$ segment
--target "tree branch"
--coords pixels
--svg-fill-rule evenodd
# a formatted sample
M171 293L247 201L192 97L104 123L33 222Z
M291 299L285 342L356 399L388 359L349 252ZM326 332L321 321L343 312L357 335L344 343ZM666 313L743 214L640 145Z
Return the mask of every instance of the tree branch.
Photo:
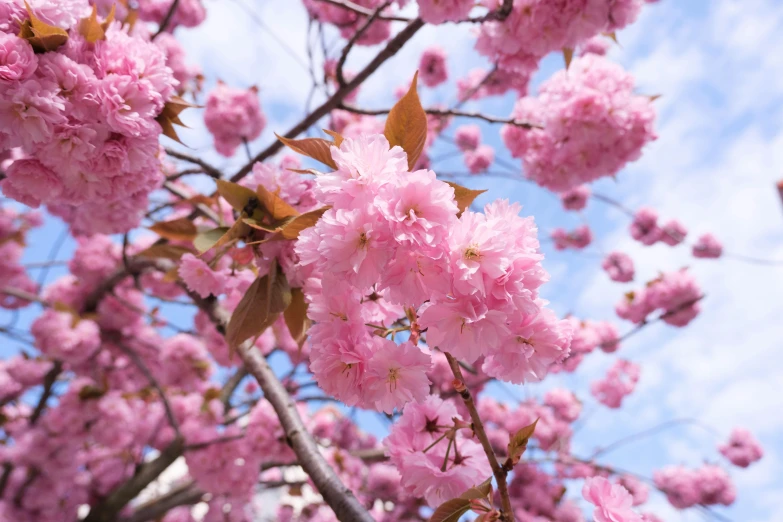
M222 178L222 172L215 167L199 158L175 150L167 147L164 150L167 155L172 157L200 167L211 177L218 179Z
M179 3L179 0L174 0L169 8L169 9L161 23L158 30L151 36L151 40L155 40L160 34L164 32L170 23L175 13Z
M163 516L170 510L178 506L195 504L201 500L205 493L198 488L194 482L190 482L178 487L159 497L138 507L132 515L122 520L122 522L145 522L151 520L156 520Z
M292 139L299 135L339 105L354 89L360 85L377 69L387 60L396 54L407 41L411 39L416 32L423 27L424 22L418 18L411 22L388 42L385 48L378 53L373 60L352 79L340 88L327 100L285 133L284 137ZM234 183L245 177L251 170L254 163L263 161L281 150L283 146L282 142L277 140L258 154L230 178Z
M488 459L498 486L498 490L500 494L503 508L501 519L508 522L515 521L506 480L507 476L507 472L499 463L487 435L471 394L465 383L464 378L461 371L459 362L448 352L444 352L455 379L455 388L462 398L471 416L473 430L480 442Z
M544 128L540 125L513 119L501 118L491 116L476 112L470 112L453 109L449 109L430 108L424 110L428 114L447 117L447 116L462 117L478 119L491 123L500 124L508 124L517 126L525 129ZM357 107L340 104L338 108L357 114L370 115L384 115L389 113L391 109L362 109Z
M310 477L321 495L341 522L372 522L372 518L364 507L344 484L324 458L314 440L307 430L299 414L295 403L266 360L250 340L239 346L238 353L248 371L257 380L266 398L273 407L285 432L289 444L297 456L299 464ZM190 293L192 299L210 318L220 331L224 332L231 314L219 306L215 299L202 299L197 295Z

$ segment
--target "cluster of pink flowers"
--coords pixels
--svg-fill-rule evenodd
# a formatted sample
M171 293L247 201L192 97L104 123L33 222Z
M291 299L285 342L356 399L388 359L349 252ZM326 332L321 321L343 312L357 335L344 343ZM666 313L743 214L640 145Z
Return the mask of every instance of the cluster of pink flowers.
M166 26L166 31L171 32L179 26L192 28L201 24L205 19L207 14L201 0L178 0L176 7ZM166 18L174 0L137 0L134 7L139 20L160 24ZM106 17L112 8L115 9L117 19L123 20L127 18L130 13L129 6L124 2L116 2L112 0L93 0L91 3L97 6L100 14Z
M366 21L366 17L350 9L317 0L303 0L304 5L311 17L316 20L335 25L339 30L342 37L349 40ZM369 27L355 42L360 45L375 45L381 43L389 38L391 34L391 22L383 20L375 20ZM379 8L384 4L384 0L358 0L353 3L363 8L373 11Z
M638 365L626 360L618 359L607 372L604 379L595 381L590 385L591 392L599 402L610 408L620 408L623 398L633 392L640 377L640 368Z
M558 227L551 232L551 237L557 250L573 249L580 250L585 248L591 244L593 237L591 230L588 225L582 225L568 233L565 229Z
M581 185L566 191L560 194L561 201L564 209L577 211L582 210L586 207L587 201L591 194L591 191L588 185Z
M425 50L422 54L419 65L419 77L424 85L431 88L439 85L443 83L448 79L447 60L447 56L445 50L438 46L434 46Z
M12 12L3 25L9 28L0 34L0 151L20 146L24 158L12 162L0 187L5 195L32 207L46 204L52 213L65 219L77 234L112 233L125 231L137 225L147 205L147 194L162 183L158 143L161 127L155 120L176 90L177 83L161 49L135 32L132 36L117 22L112 23L102 40L88 43L78 31L79 19L90 14L87 2L74 1L43 6L34 12L42 19L68 30L68 41L56 50L35 54L30 43L15 35L27 16L26 12Z
M259 137L265 126L266 120L261 109L257 88L242 89L232 88L220 82L208 95L204 115L205 125L214 138L215 149L221 154L228 157L232 156L237 148L245 142L251 141Z
M35 294L37 284L31 280L21 262L26 235L29 229L42 225L42 217L38 212L32 211L20 213L9 207L0 207L0 289L9 288ZM0 308L13 309L25 306L30 302L14 296L0 293Z
M595 522L643 522L642 517L631 509L634 504L633 496L621 484L613 484L603 477L588 478L583 486L582 495L587 501L596 506L593 516Z
M720 467L713 465L705 465L698 469L690 469L680 466L670 466L654 472L653 479L656 487L666 494L668 500L676 508L683 509L698 505L708 506L720 504L728 506L732 504L736 497L736 490L728 474Z
M764 453L760 444L748 430L741 428L735 428L732 432L729 439L726 443L719 446L720 453L735 465L744 468L761 459Z
M455 133L455 141L457 145L463 153L464 161L468 169L471 174L479 174L486 171L490 167L494 160L494 148L489 145L481 143L481 133L480 128L476 125L471 124L458 127Z
M692 250L694 257L701 258L718 258L722 255L723 251L722 245L713 235L708 233L701 236L693 246Z
M466 436L467 430L456 427L468 427L452 403L430 395L425 401L406 405L400 418L393 426L389 435L384 441L392 463L400 471L402 488L408 494L425 498L430 507L436 507L442 503L458 496L472 486L480 483L492 473L480 443Z
M504 94L510 90L514 90L521 95L527 94L530 80L537 69L538 63L534 58L516 63L511 67L508 63L505 68L498 68L488 71L482 68L472 69L467 76L457 80L458 99L461 101L476 100L489 96L500 95Z
M655 115L650 97L635 94L633 77L618 66L597 55L592 54L574 60L569 69L557 73L540 86L538 97L520 98L511 114L513 119L537 124L543 127L529 129L510 124L503 127L502 138L514 157L521 158L525 175L540 185L554 191L563 192L605 176L614 176L625 164L638 158L644 145L656 138L653 126Z
M666 273L650 282L643 288L627 293L615 309L619 317L638 324L644 322L649 315L656 310L660 310L662 320L668 324L681 327L686 325L697 316L700 310L699 301L703 296L702 292L695 279L686 269Z
M634 279L635 271L633 260L627 254L620 252L612 252L606 256L602 262L602 267L607 273L611 280L619 282L629 282Z
M447 22L455 22L467 19L470 12L476 3L471 0L417 0L419 11L419 15L423 21L432 24L439 24Z
M642 208L635 213L633 221L630 227L631 236L635 239L643 244L648 246L660 241L670 246L675 246L683 242L687 234L687 230L681 223L676 220L671 220L662 225L658 225L658 215L653 209L647 208Z
M597 348L607 353L613 353L619 349L619 333L615 325L607 321L581 321L572 316L566 319L571 323L573 334L570 353L560 366L552 366L551 371L556 372L574 372L584 359L586 355L592 352Z
M427 343L470 363L485 355L483 370L490 376L514 382L542 379L550 365L567 355L571 332L567 322L557 320L537 296L537 289L546 279L533 220L518 217L519 207L500 200L487 206L483 214L466 211L458 218L453 188L427 170L408 172L406 154L398 146L390 149L385 137L378 135L346 140L331 152L339 170L316 178L316 193L321 203L331 206L316 225L300 235L295 249L303 266L313 271L304 288L310 304L308 315L316 323L311 330L311 369L321 388L346 403L391 411L412 399L421 401L427 393L429 382L425 376L431 357L412 342L397 344L373 333L392 326L405 316L403 307L416 313L419 328L426 329Z

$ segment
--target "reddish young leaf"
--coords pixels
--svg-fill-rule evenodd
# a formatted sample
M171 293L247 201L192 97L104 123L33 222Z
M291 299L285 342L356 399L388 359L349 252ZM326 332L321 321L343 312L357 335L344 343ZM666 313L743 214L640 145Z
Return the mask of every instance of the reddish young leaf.
M513 465L516 465L519 461L527 446L530 437L533 435L538 419L536 419L533 423L520 429L516 433L511 436L508 446L508 457L511 461Z
M291 240L296 239L303 230L315 225L322 215L331 207L327 206L300 215L295 217L280 229L280 234L283 239Z
M291 139L275 134L276 137L286 146L299 153L316 160L336 170L337 166L331 156L330 148L334 143L322 138L306 138L297 140Z
M25 4L29 19L24 21L20 29L18 36L28 41L36 52L41 53L55 50L67 42L68 38L68 34L65 30L55 26L50 25L38 19L26 1Z
M310 321L307 315L307 311L308 305L304 298L304 294L301 288L295 288L291 290L291 302L284 312L284 318L287 326L292 337L301 347L306 338L307 331L310 325Z
M461 215L465 209L469 208L470 206L477 197L487 190L476 190L465 187L452 182L446 181L447 184L454 188L456 202L459 209L458 215Z
M407 154L409 170L412 170L423 150L426 141L427 131L427 116L422 106L416 90L418 73L416 72L408 92L394 105L388 115L385 125L384 134L391 147L400 146Z
M190 220L186 218L181 218L170 221L158 222L148 228L165 239L173 240L192 241L196 236L198 231L194 223Z
M456 498L447 501L440 505L434 512L428 522L457 522L463 514L465 514L470 508L471 503L469 499Z

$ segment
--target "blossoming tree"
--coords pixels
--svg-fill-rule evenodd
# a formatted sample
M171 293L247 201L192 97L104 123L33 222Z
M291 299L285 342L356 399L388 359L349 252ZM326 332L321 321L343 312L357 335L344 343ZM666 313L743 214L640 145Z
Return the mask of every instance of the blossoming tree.
M0 6L0 191L0 306L12 315L21 309L37 314L28 331L0 324L0 331L19 353L0 362L0 521L248 521L261 519L316 521L455 521L464 516L482 521L651 522L661 519L644 508L651 487L663 493L675 508L705 510L736 498L726 465L750 466L763 455L752 433L738 428L718 450L727 460L697 468L663 467L651 477L637 476L570 451L583 401L560 387L518 403L505 403L486 389L494 381L524 385L560 372L575 372L590 353L604 352L617 358L605 376L590 386L596 402L617 409L640 381L641 365L622 357L622 340L655 321L683 328L696 318L705 293L687 269L664 273L622 297L615 310L632 327L557 315L539 293L549 279L536 225L517 203L500 198L478 209L473 202L483 191L470 189L439 173L430 154L437 140L452 144L471 174L482 175L497 159L472 119L496 124L521 178L557 193L565 211L579 211L593 198L620 205L591 190L589 183L617 173L655 139L655 98L636 93L632 76L604 56L617 31L636 20L643 0L384 0L303 0L313 26L339 34L340 44L313 73L313 88L324 92L323 102L254 157L248 146L266 127L261 91L221 83L202 94L202 76L173 35L175 28L198 26L207 14L200 0L4 0ZM423 107L417 92L449 81L445 50L431 47L405 75L413 78L390 110L365 110L355 100L362 83L426 24L472 24L476 49L490 65L454 82L460 102L452 107ZM29 230L42 225L42 211L63 220L78 244L65 276L42 286L21 262ZM249 155L247 163L231 173L176 144L184 110L200 112L221 156ZM645 245L685 243L688 230L677 220L662 221L652 208L630 211L630 236ZM464 103L511 92L519 98L508 118L464 111ZM634 260L620 251L609 253L600 264L614 282L635 281ZM373 411L391 421L387 436L379 442L348 414L355 409ZM586 224L572 231L556 229L550 237L557 249L583 249L594 239ZM531 93L527 88L543 57L562 52L565 66ZM346 59L355 46L375 46L375 55L359 72L346 71ZM723 246L710 234L690 245L696 258L719 258ZM187 329L174 326L176 316L158 311L189 306ZM274 507L252 502L259 489L277 491ZM214 181L214 193L188 181L196 175ZM184 459L186 471L168 479L169 468ZM582 497L566 493L566 484L583 486ZM169 196L161 205L150 202L163 192ZM301 136L323 127L323 137Z

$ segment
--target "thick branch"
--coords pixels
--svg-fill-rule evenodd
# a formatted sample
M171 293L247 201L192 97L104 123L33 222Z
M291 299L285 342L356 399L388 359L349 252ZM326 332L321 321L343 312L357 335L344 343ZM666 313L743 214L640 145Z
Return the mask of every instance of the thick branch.
M284 136L292 139L299 135L339 105L353 90L359 86L377 69L387 60L396 54L402 47L425 23L418 18L411 22L388 42L385 48L376 55L374 59L352 79L340 88L327 100L288 131ZM277 140L258 154L230 178L234 183L245 177L251 170L254 163L263 161L281 150L283 146L282 142Z
M504 118L500 118L476 112L470 112L453 109L449 109L430 108L424 110L428 114L447 117L447 116L462 117L478 119L491 123L500 124L508 124L517 126L525 129L542 128L540 125L513 119ZM391 109L363 109L352 106L341 104L339 108L353 113L367 115L384 115L389 113Z
M251 341L247 341L238 348L238 353L248 371L258 382L266 398L274 408L287 437L289 444L297 455L299 464L310 477L324 500L332 509L339 520L343 522L372 522L372 518L362 504L358 501L349 488L345 486L321 454L317 445L305 427L293 400L264 357ZM220 307L214 299L203 300L196 295L191 295L195 302L210 318L216 325L220 331L224 331L231 314Z
M154 459L143 464L132 478L117 488L100 504L92 509L83 522L115 522L120 511L147 486L152 482L182 454L184 447L184 443L182 438L177 437Z
M44 377L42 394L30 418L30 425L35 425L44 411L47 402L53 392L53 386L62 370L62 363L59 361L55 361L52 367Z
M156 520L163 516L170 510L178 506L195 504L200 501L204 494L193 482L189 482L149 502L138 507L132 515L122 520L122 522L145 522L151 520Z
M488 459L498 486L498 490L500 494L502 503L503 511L501 515L501 519L509 522L514 522L514 516L511 504L506 480L507 472L503 468L498 461L487 435L470 391L465 384L464 378L461 371L459 362L449 353L445 352L448 362L456 381L455 387L462 398L471 416L473 430L480 442Z

